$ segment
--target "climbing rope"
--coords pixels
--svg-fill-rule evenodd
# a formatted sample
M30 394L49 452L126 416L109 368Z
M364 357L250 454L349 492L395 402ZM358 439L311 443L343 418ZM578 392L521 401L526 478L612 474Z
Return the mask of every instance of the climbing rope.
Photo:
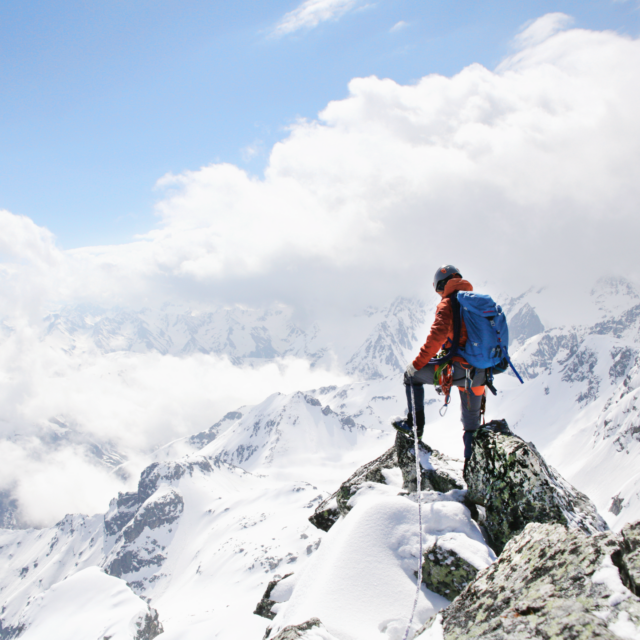
M413 385L411 385L411 409L413 420L414 443L415 449L416 473L418 504L419 536L419 552L416 593L410 618L404 635L403 640L407 640L414 617L421 588L422 578L423 551L422 532L422 515L421 492L421 468L419 452L419 442L417 432L417 424L415 408L415 402Z

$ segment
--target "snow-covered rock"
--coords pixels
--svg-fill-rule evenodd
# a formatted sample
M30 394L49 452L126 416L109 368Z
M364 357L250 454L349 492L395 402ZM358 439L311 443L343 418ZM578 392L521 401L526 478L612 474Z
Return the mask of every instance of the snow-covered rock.
M273 640L337 640L333 635L329 634L322 624L320 620L315 617L306 622L296 625L291 625L282 630ZM269 637L268 634L265 639Z
M444 493L454 490L460 490L464 488L464 481L462 475L462 461L445 455L434 449L424 442L419 441L418 445L421 471L421 490L427 489ZM397 432L395 444L396 455L403 480L403 488L408 491L417 491L417 482L414 441Z
M340 516L346 515L351 510L350 500L352 496L360 490L365 483L371 482L386 484L388 477L391 481L391 470L399 471L397 457L396 448L393 447L371 462L364 465L356 470L353 475L340 485L339 489L319 504L314 513L309 519L312 524L323 531L327 531L333 526Z
M4 608L0 618L3 630L16 629L26 621L36 620L28 615L34 599L85 569L105 567L112 575L103 574L102 584L124 585L131 601L141 602L140 595L158 612L158 621L164 628L163 638L197 639L201 637L261 637L268 622L252 613L268 581L303 566L319 547L323 535L306 521L313 509L324 496L316 487L304 482L272 479L250 473L228 464L196 455L174 462L154 463L143 473L136 491L115 498L107 515L90 518L70 516L51 529L0 531L0 592ZM116 629L122 623L124 613L105 596L100 620ZM81 624L82 610L68 610L69 625ZM74 637L95 637L81 634Z
M397 433L394 446L374 460L362 466L330 496L321 503L309 520L313 525L327 532L338 518L347 514L352 508L351 498L368 483L375 483L400 487L406 491L416 491L417 482L416 478L415 455L413 444L405 435ZM452 490L460 490L464 487L461 472L461 462L447 457L420 441L419 443L421 470L421 489L445 493Z
M421 442L419 456L425 481L421 493L423 557L420 561L417 525L419 524L415 472L415 452L409 439L398 433L393 447L375 460L362 466L331 496L319 505L311 521L329 532L315 559L295 576L285 602L277 606L277 614L273 623L273 633L298 632L297 626L311 619L319 619L331 636L368 640L375 638L401 638L409 622L408 614L400 601L409 602L411 590L415 592L418 564L424 569L417 616L412 625L415 632L430 610L434 612L445 606L482 570L496 559L464 504L465 492L462 488L461 462L449 459ZM314 637L305 629L303 638ZM413 468L413 487L408 471Z
M582 638L633 639L640 635L640 599L625 587L612 558L625 557L621 536L609 532L588 536L578 529L569 529L559 524L529 524L523 532L509 542L498 560L479 575L451 605L434 617L415 638L421 640L455 640L472 637L481 640L524 640L542 638Z
M476 577L478 570L473 564L439 541L438 541L425 552L422 568L422 581L428 589L450 600L458 596Z
M280 583L281 583L291 577L294 574L287 574L284 576L271 581L268 585L263 596L257 605L253 613L271 620L276 616L275 612L273 611L273 607L282 600L278 599L277 592L282 589ZM279 589L275 588L280 585ZM284 600L288 599L288 595Z
M353 507L346 517L339 520L326 535L317 554L298 575L290 599L281 605L273 622L273 636L289 625L296 625L314 618L319 618L329 633L339 638L345 637L361 640L401 638L407 626L416 589L415 573L419 562L419 533L427 549L438 540L445 539L464 556L472 549L483 569L495 557L485 543L478 527L472 520L466 507L451 496L428 491L422 492L423 507L423 530L419 532L416 496L398 495L399 487L370 483L364 485L352 499ZM414 631L432 615L448 604L448 600L422 586L419 596Z

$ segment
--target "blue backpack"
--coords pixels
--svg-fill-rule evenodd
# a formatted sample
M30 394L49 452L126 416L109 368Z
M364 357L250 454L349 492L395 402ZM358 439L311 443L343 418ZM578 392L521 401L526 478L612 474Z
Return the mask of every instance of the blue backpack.
M509 358L508 349L509 337L507 321L501 307L488 295L460 291L450 296L453 308L454 330L453 342L445 358L438 359L438 364L451 360L455 355L459 355L475 368L487 370L487 385L495 395L492 375L504 372L510 366L520 382L524 382ZM460 319L464 320L468 336L467 341L464 347L459 346L460 326Z

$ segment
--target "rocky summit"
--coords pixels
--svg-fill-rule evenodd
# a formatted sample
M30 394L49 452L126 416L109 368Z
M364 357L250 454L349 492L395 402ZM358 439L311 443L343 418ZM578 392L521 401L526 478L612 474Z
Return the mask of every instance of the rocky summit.
M415 460L415 450L413 442L403 434L397 434L395 444L381 456L357 469L335 492L321 503L309 519L312 524L323 531L328 531L339 517L346 515L351 509L350 499L368 482L387 484L390 472L397 469L401 473L402 489L415 492L417 487ZM419 442L419 452L421 463L421 490L445 492L455 489L459 490L463 489L463 481L459 462L433 449L423 442Z
M500 555L486 555L484 562L472 550L473 533L461 544L442 521L436 524L434 537L427 535L422 558L422 582L427 592L442 597L438 610L420 627L411 630L408 637L423 640L527 640L536 638L578 640L593 638L640 638L640 523L625 526L619 534L610 531L587 496L579 492L546 463L535 447L513 433L503 419L489 424L475 433L472 456L460 478L458 463L421 442L418 453L422 469L421 496L425 510L448 499L466 505L478 528L478 535ZM416 499L415 445L408 437L398 434L394 447L370 463L361 467L315 510L310 522L335 534L334 539L350 535L348 524L376 485L388 485L396 472L396 495ZM294 587L289 610L286 602L274 622L275 637L279 640L341 637L330 610L304 621L286 617L288 610L323 611L320 603L301 606ZM401 623L387 637L404 637ZM339 591L343 586L337 581L331 586ZM343 522L339 531L332 531L337 522ZM308 590L304 574L299 581ZM427 511L433 522L434 511Z
M468 487L467 499L471 509L478 508L477 518L484 527L490 544L496 553L500 553L508 541L523 530L528 523L556 523L579 529L588 534L605 531L608 527L589 498L573 487L545 462L532 443L528 443L511 432L505 420L493 421L475 433L472 456L465 468L464 478Z
M486 640L527 640L537 638L575 640L627 638L637 638L640 625L640 599L622 581L620 566L637 563L624 535L607 532L589 536L578 529L570 529L561 524L527 524L524 531L509 542L497 562L484 571L453 603L432 619L416 637L422 640L464 640L474 638ZM637 541L637 523L627 535Z

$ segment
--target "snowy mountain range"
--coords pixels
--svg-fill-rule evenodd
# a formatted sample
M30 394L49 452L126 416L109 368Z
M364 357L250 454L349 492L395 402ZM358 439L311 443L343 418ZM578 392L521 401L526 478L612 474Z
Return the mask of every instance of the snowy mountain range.
M404 367L405 354L418 340L416 331L425 324L425 302L399 297L384 309L369 308L354 317L344 319L337 331L330 331L316 323L303 327L295 321L293 309L284 305L273 305L265 309L250 309L239 306L217 308L205 311L195 311L168 304L157 310L146 308L136 311L128 309L107 309L85 306L65 307L47 316L42 340L70 352L93 347L104 354L122 351L138 353L147 352L184 356L195 353L226 355L235 365L292 356L306 359L314 365L326 364L332 352L345 364L348 372L369 378L382 376Z
M45 529L6 528L0 534L2 612L0 616L0 638L40 638L63 618L74 622L73 637L152 638L163 628L162 638L257 638L263 636L269 621L252 613L269 583L290 573L298 576L328 535L309 524L310 513L356 468L386 451L394 440L388 417L405 411L401 373L424 339L435 307L423 301L401 298L383 309L371 309L348 321L341 338L317 325L301 329L286 306L255 310L232 308L197 313L173 308L135 311L67 308L50 315L39 341L65 353L153 352L186 358L197 352L225 355L238 367L295 355L321 367L333 359L352 376L352 383L271 395L262 402L227 413L211 427L147 453L147 464L135 488L114 498L106 515L72 515ZM500 299L509 319L512 357L526 384L507 374L497 378L498 398L488 398L488 418L505 418L516 433L535 444L549 462L593 501L614 531L640 517L640 420L640 295L628 281L607 279L596 284L571 324L554 323L554 292L543 289ZM344 638L402 638L412 589L402 557L407 544L407 559L413 552L409 532L414 507L396 502L401 481L389 473L388 488L378 487L387 519L353 520L354 535L347 538L354 549L375 540L376 554L392 554L395 574L375 578L389 580L389 603L372 594L372 601L387 609L384 625L361 620L345 630ZM454 407L440 417L441 399L427 392L425 442L455 459L462 454L460 426ZM433 529L483 544L461 504L432 508ZM351 558L349 577L369 569L356 552L334 543L324 557L329 573ZM104 442L86 441L83 446L97 447L93 458L119 472L127 463ZM0 496L4 527L16 527L19 504L7 489ZM422 622L449 602L436 594L419 616ZM323 592L323 598L333 598L341 619L346 618L340 602L349 602L349 594ZM283 600L295 583L292 577L275 594ZM82 615L75 612L74 601L82 595Z

